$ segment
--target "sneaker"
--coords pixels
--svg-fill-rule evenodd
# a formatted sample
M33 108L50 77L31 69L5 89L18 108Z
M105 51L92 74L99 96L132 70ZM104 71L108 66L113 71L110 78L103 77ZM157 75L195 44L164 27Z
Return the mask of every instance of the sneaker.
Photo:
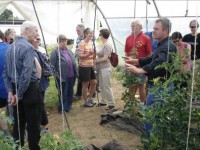
M43 133L49 133L49 132L48 128L42 127L41 126L40 131Z
M102 103L98 103L97 106L106 106L108 104Z
M80 100L81 98L81 96L76 95L72 98L75 100Z
M93 105L97 104L92 100L94 99L91 98L87 100L89 101L88 102L92 104Z
M94 105L88 101L87 100L84 104L85 107L93 107Z
M106 110L109 110L114 109L114 106L110 106L106 107Z

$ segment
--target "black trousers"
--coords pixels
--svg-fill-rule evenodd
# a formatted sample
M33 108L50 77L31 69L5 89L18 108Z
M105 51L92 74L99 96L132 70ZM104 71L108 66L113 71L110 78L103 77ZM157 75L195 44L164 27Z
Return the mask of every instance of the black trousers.
M42 101L41 105L42 103L41 110L41 125L47 125L48 123L48 118L46 113L46 109L44 100L45 96L45 91L41 91L43 92L40 92Z
M80 79L76 79L78 80L77 89L77 91L75 95L80 96L81 98L82 94L82 81Z
M24 136L26 124L27 124L28 139L29 147L30 150L40 150L39 144L40 136L40 132L41 112L41 98L39 88L39 86L37 82L34 83L30 83L30 84L27 90L24 94L23 99L19 100L18 105L18 112L20 113L17 113L17 106L15 106L13 107L14 111L14 121L13 132L13 136L15 140L19 140L20 138L21 146L24 146ZM20 136L19 137L18 126L18 119L19 121ZM13 85L13 90L15 89Z

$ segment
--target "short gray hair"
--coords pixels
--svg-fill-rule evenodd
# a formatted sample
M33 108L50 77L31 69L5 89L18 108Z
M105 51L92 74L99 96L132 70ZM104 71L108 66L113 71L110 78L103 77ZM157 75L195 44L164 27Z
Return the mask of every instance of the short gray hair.
M30 21L26 21L22 23L24 24L21 25L21 34L23 34L26 28L30 28L31 29L38 26L36 25L38 24L33 23L35 22Z
M67 37L65 35L61 34L59 35L58 35L57 39L57 43L59 43L63 40L67 40Z
M85 28L84 24L78 24L77 27L81 28L84 32Z
M155 23L161 22L161 23L163 27L163 29L167 29L169 34L171 32L171 28L172 26L171 21L167 18L160 18L156 20Z

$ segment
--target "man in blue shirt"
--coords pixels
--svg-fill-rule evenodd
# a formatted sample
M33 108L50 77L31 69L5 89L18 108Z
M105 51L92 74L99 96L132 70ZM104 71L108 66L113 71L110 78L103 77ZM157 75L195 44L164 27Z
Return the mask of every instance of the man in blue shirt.
M152 52L154 53L156 50L158 43L158 41L153 38L152 33L153 32L145 32L145 33L150 39L152 47Z
M4 111L7 105L7 100L8 94L5 88L3 80L3 76L2 76L4 68L5 60L6 51L9 45L4 42L3 43L4 35L0 29L0 109ZM5 136L9 136L10 135L9 133L6 119L2 118L1 120L0 118L0 123L3 133Z
M40 150L39 144L40 134L40 109L41 101L40 97L38 81L39 79L37 70L35 64L34 53L34 49L31 42L37 40L38 32L37 26L33 22L25 21L21 27L21 36L17 37L7 50L5 64L5 69L3 75L5 86L8 92L8 102L13 106L14 112L14 117L13 136L15 140L19 140L22 147L24 144L24 138L25 126L27 123L28 141L30 150ZM20 131L18 131L18 124L19 126ZM16 108L18 104L18 109ZM19 119L19 124L18 122Z

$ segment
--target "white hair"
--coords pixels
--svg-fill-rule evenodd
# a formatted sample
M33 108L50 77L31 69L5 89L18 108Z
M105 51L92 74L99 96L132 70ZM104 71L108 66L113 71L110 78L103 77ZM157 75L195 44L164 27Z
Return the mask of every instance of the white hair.
M36 25L38 24L33 23L35 22L30 21L26 21L22 23L24 24L21 25L21 34L23 34L24 33L26 28L30 28L31 29L38 26Z
M138 19L134 19L131 24L133 23L138 24L142 29L143 27L143 22L142 21Z

